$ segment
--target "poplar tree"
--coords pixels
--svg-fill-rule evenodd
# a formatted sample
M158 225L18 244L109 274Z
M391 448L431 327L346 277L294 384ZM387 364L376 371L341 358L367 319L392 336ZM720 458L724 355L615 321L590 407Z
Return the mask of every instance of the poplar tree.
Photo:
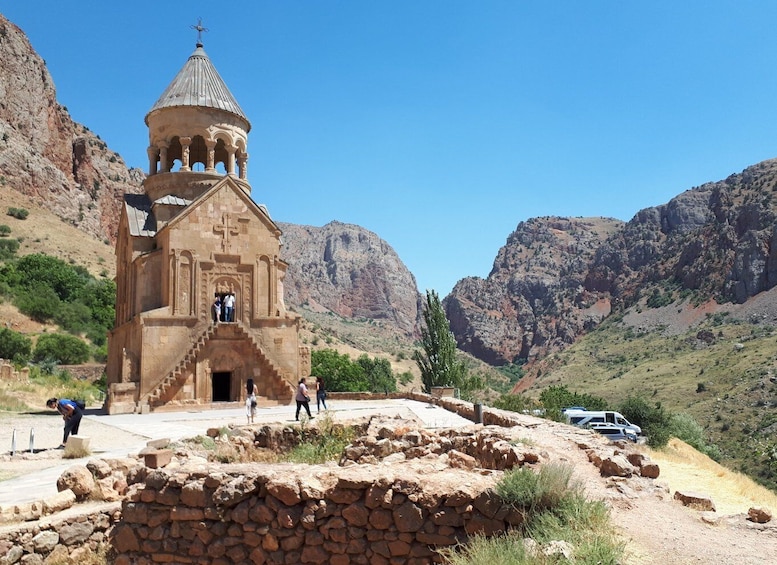
M423 352L416 350L413 355L413 359L420 369L425 392L430 393L433 386L445 386L462 387L466 382L466 369L463 362L457 360L456 355L457 348L455 339L450 329L449 323L436 292L432 290L427 290L423 314L425 325L421 330Z

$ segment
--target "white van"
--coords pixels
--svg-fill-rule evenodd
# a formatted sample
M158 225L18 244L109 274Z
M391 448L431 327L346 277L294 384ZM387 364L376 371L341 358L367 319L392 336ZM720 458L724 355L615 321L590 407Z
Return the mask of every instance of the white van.
M563 410L564 415L568 423L576 426L583 427L593 424L609 424L616 425L626 430L635 434L641 434L641 429L638 425L630 423L623 415L618 412L612 411L589 411L584 409L574 408Z

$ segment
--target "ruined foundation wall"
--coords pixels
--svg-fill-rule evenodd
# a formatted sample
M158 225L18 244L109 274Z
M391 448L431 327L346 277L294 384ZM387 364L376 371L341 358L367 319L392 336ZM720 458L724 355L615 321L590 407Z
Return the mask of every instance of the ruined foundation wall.
M300 472L300 467L242 465L221 467L219 471L200 470L168 472L163 469L152 471L124 503L121 521L113 531L113 544L119 555L115 565L144 564L159 562L226 564L244 563L421 564L440 562L434 549L462 542L475 533L494 534L520 522L520 515L501 503L491 489L496 478L487 473L481 476L461 470L447 472L445 481L425 480L422 468L418 471L356 465L342 468L307 469Z

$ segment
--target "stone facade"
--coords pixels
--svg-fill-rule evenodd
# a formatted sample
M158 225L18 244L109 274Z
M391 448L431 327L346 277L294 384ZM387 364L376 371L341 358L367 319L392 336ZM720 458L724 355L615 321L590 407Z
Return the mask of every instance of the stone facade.
M145 118L149 129L149 172L142 195L126 195L118 230L116 324L109 336L106 407L109 413L143 412L169 406L244 401L246 379L253 378L263 398L290 403L298 379L309 375L309 350L299 343L300 316L287 311L283 299L283 281L288 265L280 258L281 232L264 207L253 202L246 177L248 121L200 45ZM214 317L215 296L223 300L230 294L234 297L234 313L230 319Z

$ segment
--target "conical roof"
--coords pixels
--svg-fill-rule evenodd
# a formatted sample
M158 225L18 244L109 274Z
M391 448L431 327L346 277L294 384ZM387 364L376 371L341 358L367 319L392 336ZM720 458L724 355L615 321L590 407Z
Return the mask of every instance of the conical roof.
M196 48L185 64L146 115L146 123L148 123L148 115L157 110L165 108L188 106L215 108L229 112L241 118L250 124L245 114L209 59L202 46L199 42Z

